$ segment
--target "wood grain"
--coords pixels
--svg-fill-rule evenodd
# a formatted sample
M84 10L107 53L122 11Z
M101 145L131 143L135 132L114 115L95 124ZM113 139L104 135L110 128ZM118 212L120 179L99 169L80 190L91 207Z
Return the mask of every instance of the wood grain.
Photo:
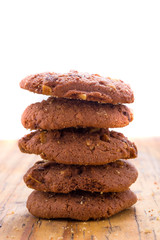
M22 178L27 169L36 162L39 158L38 156L20 153L16 141L1 141L0 144L0 224L0 239L5 240L5 239L28 240L119 240L117 239L126 240L160 240L160 138L153 138L149 139L134 139L139 149L139 157L135 160L131 160L135 165L139 172L139 177L136 183L130 188L137 193L139 200L135 206L120 213L108 219L99 221L91 221L85 222L66 220L43 220L35 218L29 214L25 206L26 201L28 196L32 190L27 188L23 182Z

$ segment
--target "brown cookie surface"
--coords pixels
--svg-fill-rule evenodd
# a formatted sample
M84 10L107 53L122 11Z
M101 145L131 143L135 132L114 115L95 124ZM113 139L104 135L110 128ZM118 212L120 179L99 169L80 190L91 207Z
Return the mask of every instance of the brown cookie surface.
M114 104L123 103L130 103L134 101L134 96L132 91L130 87L121 80L112 79L108 77L101 77L100 75L96 74L80 73L76 71L72 71L65 74L61 74L52 72L36 74L35 75L31 75L23 79L20 83L20 87L22 88L36 93L48 95L60 98L67 98L84 100L91 101L95 101L105 103L110 103Z
M62 99L58 99L51 97L50 98L41 102L35 103L27 107L22 116L21 120L24 127L28 129L43 129L47 130L60 129L74 127L81 127L110 128L123 127L129 124L133 119L133 115L131 111L127 106L121 105L101 104L94 102L89 102L77 100Z
M127 161L123 160L118 160L115 162L113 162L106 165L94 166L65 165L61 164L56 164L50 161L40 161L35 163L33 167L30 168L24 176L24 181L28 187L41 191L47 192L64 193L68 193L72 191L79 190L94 192L121 192L127 190L131 184L135 182L137 178L138 174L137 170L132 164Z
M54 193L46 193L38 191L33 191L29 197L27 203L27 208L31 214L37 217L49 219L56 218L69 218L78 220L82 220L106 218L111 216L131 206L136 203L137 199L136 195L130 190L124 192L114 193L106 193L102 194L98 193L80 192L74 192L66 194Z
M137 156L137 149L134 143L130 142L123 134L117 132L111 131L104 129L76 129L73 128L69 129L58 130L48 131L42 131L38 130L27 135L20 139L18 143L20 150L25 153L32 153L40 155L44 159L64 164L89 165L101 165L121 159L125 159L134 158Z

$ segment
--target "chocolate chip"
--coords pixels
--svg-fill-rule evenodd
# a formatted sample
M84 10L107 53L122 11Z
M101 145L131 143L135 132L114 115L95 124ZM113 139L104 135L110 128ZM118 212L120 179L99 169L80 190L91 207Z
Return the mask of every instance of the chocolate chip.
M123 114L127 117L130 122L131 120L130 116L128 112L123 112Z

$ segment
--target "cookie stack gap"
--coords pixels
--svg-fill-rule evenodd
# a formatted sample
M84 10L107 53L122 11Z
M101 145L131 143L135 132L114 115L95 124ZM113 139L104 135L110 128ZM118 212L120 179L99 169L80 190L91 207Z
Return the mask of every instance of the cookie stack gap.
M45 73L34 75L27 77L20 82L20 87L36 93L49 95L49 99L29 105L22 115L22 124L26 128L34 131L20 139L18 144L21 151L25 153L36 154L40 155L43 160L39 161L32 166L24 176L24 181L28 187L35 189L28 198L27 207L31 214L37 217L46 218L70 218L80 220L97 219L109 217L133 205L137 200L136 195L129 189L130 185L136 181L138 175L137 171L133 165L124 159L136 158L137 154L137 149L134 143L130 141L121 133L114 131L110 131L109 128L117 128L127 126L133 119L133 112L123 103L130 103L134 101L133 93L130 87L122 81L109 78L105 78L96 74L78 73L76 70L65 74L49 73Z

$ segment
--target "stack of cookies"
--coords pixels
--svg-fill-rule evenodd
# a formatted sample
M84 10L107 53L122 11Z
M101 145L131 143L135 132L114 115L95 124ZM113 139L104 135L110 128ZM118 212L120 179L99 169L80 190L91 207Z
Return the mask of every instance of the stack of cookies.
M96 74L79 73L75 70L66 74L49 73L45 73L34 75L27 77L21 81L20 87L39 94L43 94L52 96L45 100L32 104L26 108L22 116L22 123L25 128L35 130L18 141L21 152L40 155L43 160L36 162L27 172L24 177L24 181L28 187L35 189L28 198L27 207L30 213L37 217L46 218L68 218L81 220L96 219L109 217L133 205L137 200L136 196L129 188L131 184L136 181L138 173L134 166L124 159L136 158L137 154L137 150L135 144L129 141L123 134L109 130L109 128L123 127L129 124L133 119L133 115L130 109L122 103L130 103L134 101L133 93L129 86L120 80L102 77Z

